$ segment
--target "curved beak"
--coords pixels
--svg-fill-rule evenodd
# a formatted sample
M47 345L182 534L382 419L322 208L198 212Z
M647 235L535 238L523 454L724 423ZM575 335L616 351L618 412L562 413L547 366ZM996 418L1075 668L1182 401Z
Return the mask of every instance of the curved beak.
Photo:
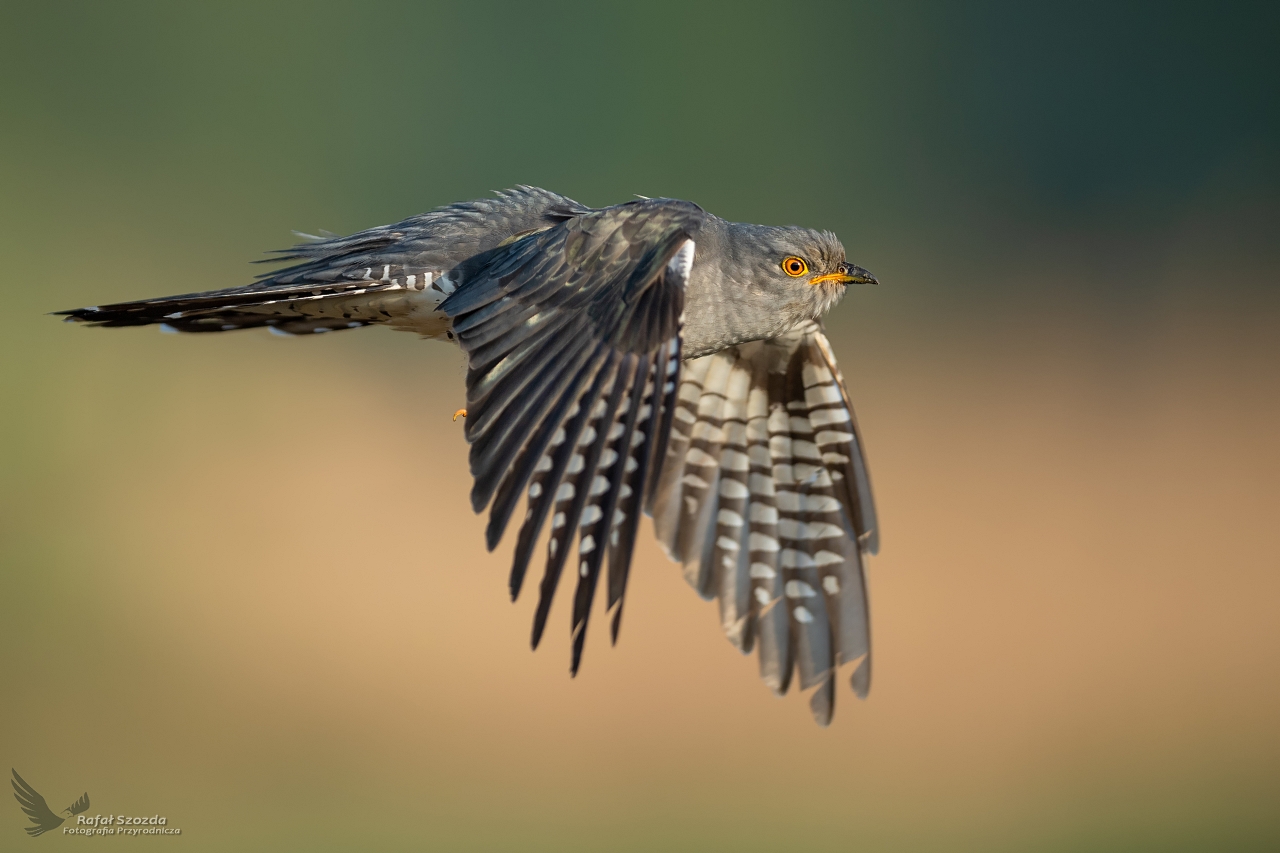
M845 262L841 264L841 271L845 281L849 283L878 285L878 281L874 275L868 271L851 263Z

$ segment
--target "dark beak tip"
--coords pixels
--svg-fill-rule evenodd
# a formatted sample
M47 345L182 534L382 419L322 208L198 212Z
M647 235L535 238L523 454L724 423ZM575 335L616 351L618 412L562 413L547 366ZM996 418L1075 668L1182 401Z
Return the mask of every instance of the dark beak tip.
M851 278L853 283L878 285L879 281L872 273L854 264L845 262L846 274Z

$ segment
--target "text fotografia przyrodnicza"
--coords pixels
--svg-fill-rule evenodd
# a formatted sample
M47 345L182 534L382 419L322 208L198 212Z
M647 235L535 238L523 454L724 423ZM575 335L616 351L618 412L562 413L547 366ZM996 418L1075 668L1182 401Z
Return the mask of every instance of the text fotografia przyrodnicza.
M63 834L91 835L181 835L181 828L169 827L167 817L158 815L148 816L109 815L97 814L92 816L78 815L75 826L63 826Z

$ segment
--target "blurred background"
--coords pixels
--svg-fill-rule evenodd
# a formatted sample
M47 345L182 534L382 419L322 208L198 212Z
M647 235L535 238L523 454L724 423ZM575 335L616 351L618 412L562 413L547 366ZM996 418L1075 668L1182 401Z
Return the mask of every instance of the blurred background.
M5 2L0 15L0 677L0 755L59 809L88 790L93 813L165 815L183 839L127 842L196 850L1260 850L1280 847L1280 380L1280 17L1274 4L1080 3L221 4ZM564 591L541 650L527 649L533 597L506 600L508 545L489 555L468 502L459 353L379 329L305 340L248 332L204 337L72 328L44 314L57 309L241 284L257 271L246 262L294 241L289 229L346 233L518 183L543 185L595 206L643 195L685 197L728 219L832 229L883 285L853 290L827 322L868 442L883 535L870 575L877 672L868 702L842 690L833 727L817 729L802 697L774 699L644 530L619 646L595 619L582 674L570 680ZM29 843L13 803L0 808L0 847L73 844L57 835Z

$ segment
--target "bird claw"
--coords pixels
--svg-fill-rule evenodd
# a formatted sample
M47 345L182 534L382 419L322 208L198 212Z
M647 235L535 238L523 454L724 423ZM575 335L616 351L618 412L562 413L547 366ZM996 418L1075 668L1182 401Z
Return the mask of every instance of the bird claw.
M467 414L467 410L464 408L459 408L453 415L451 420L455 423L460 416L465 418Z

